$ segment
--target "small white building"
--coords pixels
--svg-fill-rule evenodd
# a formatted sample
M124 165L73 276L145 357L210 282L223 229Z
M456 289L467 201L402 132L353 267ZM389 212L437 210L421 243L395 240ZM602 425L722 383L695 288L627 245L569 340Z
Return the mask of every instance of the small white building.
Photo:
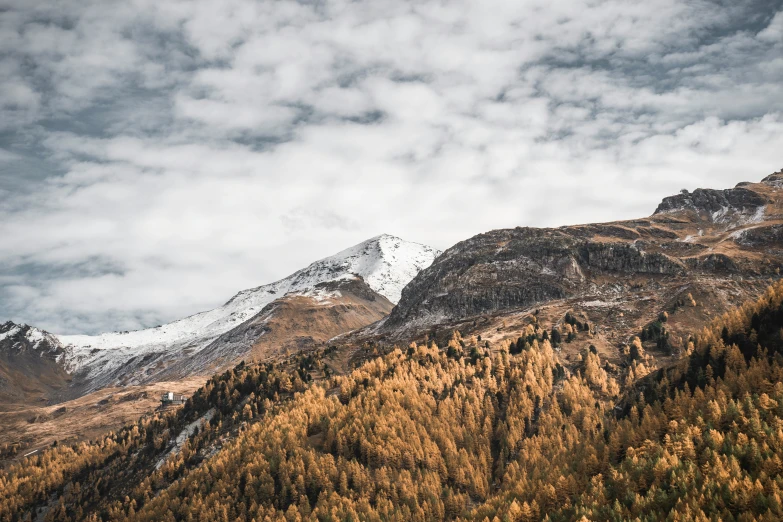
M163 406L182 404L186 403L187 397L184 395L177 394L173 392L165 392L161 397L161 402Z

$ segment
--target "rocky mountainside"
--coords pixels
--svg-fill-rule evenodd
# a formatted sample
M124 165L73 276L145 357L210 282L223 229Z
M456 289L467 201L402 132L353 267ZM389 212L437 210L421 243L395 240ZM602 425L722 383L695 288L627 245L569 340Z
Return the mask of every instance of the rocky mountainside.
M312 289L287 293L270 302L248 319L215 337L201 338L184 345L146 347L135 354L131 348L123 349L124 360L117 362L117 355L108 348L93 355L95 361L76 371L73 388L79 394L108 386L145 384L158 381L172 381L195 375L210 375L241 360L267 360L277 355L300 351L321 345L333 337L371 324L388 315L394 306L388 299L376 292L360 278L352 279L345 278L316 284Z
M0 326L0 411L5 411L9 405L24 400L31 402L40 402L67 385L70 377L58 363L64 352L58 340L52 335L33 327L6 322Z
M651 216L636 220L545 229L521 228L490 231L459 243L442 253L388 236L380 236L315 263L278 282L240 292L220 308L153 329L96 336L47 336L46 356L35 360L51 366L51 387L36 386L38 396L63 400L115 386L144 386L157 382L182 382L182 378L218 371L241 360L279 361L309 348L335 346L335 372L344 373L394 346L432 338L443 346L457 330L476 347L485 342L494 347L517 341L521 333L540 328L564 337L587 331L588 338L558 345L565 361L578 361L587 345L612 366L610 374L621 381L672 363L687 350L688 337L694 329L746 299L755 298L773 280L779 278L783 257L783 173L776 173L757 183L741 183L727 190L700 189L665 198ZM629 356L632 339L639 335L645 354L643 370L634 366L641 361ZM18 337L23 330L12 324L5 328ZM29 372L16 374L15 389ZM53 424L47 433L57 432Z
M634 303L631 308L650 304L650 310L629 310L639 312L659 310L685 299L686 294L701 294L722 309L751 294L778 274L783 262L783 173L774 173L759 183L740 183L735 188L724 190L700 189L665 198L652 216L639 220L544 229L522 227L487 232L461 242L448 249L428 268L419 273L404 290L396 308L376 331L399 339L438 325L511 310L523 310L553 301L568 301L569 307L581 309L608 309L621 302Z
M783 283L779 281L783 255L783 172L727 190L698 190L665 198L650 218L549 229L520 228L488 232L461 242L440 255L403 289L397 307L377 289L394 277L374 277L388 265L377 260L383 245L364 244L293 274L272 300L198 349L143 351L103 376L106 383L137 384L147 379L182 384L181 377L206 368L224 368L242 357L257 361L217 373L180 409L154 413L92 444L71 444L88 433L73 423L82 418L94 421L134 402L128 390L159 393L149 385L102 388L99 402L97 392L35 414L0 411L0 450L12 467L6 485L15 510L51 520L88 513L114 513L106 519L156 520L189 517L194 511L240 519L328 515L334 518L375 518L396 508L400 519L412 519L417 499L432 499L432 518L535 520L552 513L554 520L633 518L644 496L651 521L680 503L670 481L686 462L691 477L712 473L688 504L718 512L727 520L753 505L757 513L782 513L774 480L779 454L753 452L748 437L759 447L773 447L762 422L777 426L783 392L780 364ZM30 328L7 323L5 349L59 363L81 350L94 357L115 353L110 347L72 346ZM271 285L239 293L225 307L261 302ZM109 425L92 423L89 435L105 433ZM746 489L773 492L753 502ZM74 375L70 390L78 387L88 365ZM30 476L36 478L37 490L26 488ZM672 474L657 472L668 461ZM206 493L202 484L223 488Z

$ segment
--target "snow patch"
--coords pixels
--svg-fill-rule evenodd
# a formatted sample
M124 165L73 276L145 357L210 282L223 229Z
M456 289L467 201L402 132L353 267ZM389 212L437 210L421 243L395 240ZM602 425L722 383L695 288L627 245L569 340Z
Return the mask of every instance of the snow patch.
M725 206L718 210L712 213L711 217L713 222L719 222L725 217L728 212L730 208L731 207Z
M616 303L612 302L596 300L592 300L594 301L589 301L581 303L584 307L596 307L598 308L611 307L616 305Z
M13 325L9 330L3 333L0 333L0 341L1 341L9 337L16 335L21 329L22 328L18 325Z
M734 227L763 222L767 206L763 205L755 208L752 213L744 208L738 209L730 207L723 207L719 210L712 213L712 221L715 223L726 223Z
M759 206L756 210L752 215L743 215L737 219L736 223L738 226L761 223L764 219L766 211L766 206Z
M705 232L701 229L699 229L697 234L696 236L692 235L687 235L684 239L680 240L683 242L690 243L694 242L698 238L703 236Z
M327 305L332 303L331 299L342 297L342 293L338 290L329 291L322 288L316 288L309 290L303 291L300 295L311 298L318 303L322 305Z
M729 237L736 240L739 240L744 236L748 229L741 229L733 232L729 234Z

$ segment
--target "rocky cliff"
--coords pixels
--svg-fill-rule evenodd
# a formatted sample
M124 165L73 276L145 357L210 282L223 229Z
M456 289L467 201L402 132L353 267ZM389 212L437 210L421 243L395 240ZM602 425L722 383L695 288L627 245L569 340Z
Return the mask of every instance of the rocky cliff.
M765 280L776 277L783 262L783 202L782 173L776 173L757 183L741 183L735 188L723 190L700 189L665 198L651 217L631 221L563 227L554 229L519 228L490 231L461 242L448 249L404 288L401 300L378 331L393 334L408 333L444 322L463 320L472 316L528 307L558 299L606 299L644 287L681 287L689 282L715 280Z

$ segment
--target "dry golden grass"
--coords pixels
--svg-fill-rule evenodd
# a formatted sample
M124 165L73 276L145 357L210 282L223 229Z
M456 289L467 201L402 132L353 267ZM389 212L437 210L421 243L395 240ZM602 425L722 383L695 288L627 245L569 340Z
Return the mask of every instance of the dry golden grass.
M160 404L160 395L167 391L190 395L207 381L205 377L192 377L174 382L161 382L147 385L118 388L107 388L57 405L41 407L16 404L11 411L0 412L0 444L20 444L22 449L19 455L50 445L55 441L68 443L77 441L93 439L123 426L156 409Z

